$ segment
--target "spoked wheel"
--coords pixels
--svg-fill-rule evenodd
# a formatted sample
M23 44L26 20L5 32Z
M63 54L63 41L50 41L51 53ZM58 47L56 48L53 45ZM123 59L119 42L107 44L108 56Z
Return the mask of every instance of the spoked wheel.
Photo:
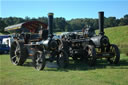
M24 47L23 42L15 41L11 44L10 53L10 58L12 63L16 65L22 65L25 61L28 56L27 48Z
M37 69L39 71L44 69L46 63L45 54L44 56L43 52L39 51L37 51L33 57L33 62L35 69Z
M87 50L88 52L88 62L89 66L94 66L96 63L96 51L94 47L94 46L89 45Z
M60 68L64 68L68 66L69 60L67 53L65 51L61 50L57 56L57 63Z
M110 47L110 52L111 52L115 55L111 58L108 58L108 62L111 64L118 64L120 60L120 52L117 46L112 44Z

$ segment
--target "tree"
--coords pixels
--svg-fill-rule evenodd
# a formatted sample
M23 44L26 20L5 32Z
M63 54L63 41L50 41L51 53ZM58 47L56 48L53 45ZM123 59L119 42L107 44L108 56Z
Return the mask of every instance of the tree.
M65 28L66 22L65 18L59 17L61 18L55 18L54 20L55 24L55 28L56 30L65 31Z
M110 18L105 18L105 27L113 27L117 25L116 22L116 17L108 17Z
M80 18L72 19L68 21L64 18L62 17L56 17L58 18L54 18L53 25L53 29L54 27L53 31L55 32L60 31L67 31L80 30L86 25L88 25L92 27L90 28L97 29L98 29L99 23L98 24L98 19L88 18ZM4 32L4 28L10 25L12 25L24 22L33 20L37 20L42 22L48 24L48 19L49 18L45 17L31 18L27 16L25 18L15 17L10 17L4 18L0 17L0 32ZM104 26L105 28L110 27L122 25L128 25L128 14L124 15L124 17L119 19L116 19L116 17L105 17L104 20L105 20L104 22Z
M127 14L125 15L124 16L124 22L125 24L123 25L128 25L128 14Z
M71 25L67 22L65 27L65 31L68 32L72 31Z
M36 20L38 20L42 22L47 24L48 22L48 18L46 17L40 17Z
M30 21L31 20L30 17L26 16L25 19L25 21Z
M124 19L128 19L128 14L126 14L125 16L124 14Z
M3 33L4 31L4 29L7 25L3 22L5 21L0 20L0 32Z

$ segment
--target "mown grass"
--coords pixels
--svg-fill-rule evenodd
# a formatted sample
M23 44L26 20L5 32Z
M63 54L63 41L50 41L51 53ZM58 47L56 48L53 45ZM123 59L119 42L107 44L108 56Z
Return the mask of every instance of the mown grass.
M94 67L90 67L86 64L81 62L70 62L70 64L67 69L50 68L46 68L42 71L38 71L33 68L31 64L31 60L29 60L23 65L25 66L16 66L14 65L10 62L9 55L0 55L0 85L127 85L128 83L128 56L121 54L121 60L119 65L117 66L111 65L106 62L107 61L101 60L98 61L96 66Z
M117 26L119 27L114 27L106 29L105 28L105 33L109 38L111 43L114 43L119 45L122 44L127 44L128 46L128 26Z

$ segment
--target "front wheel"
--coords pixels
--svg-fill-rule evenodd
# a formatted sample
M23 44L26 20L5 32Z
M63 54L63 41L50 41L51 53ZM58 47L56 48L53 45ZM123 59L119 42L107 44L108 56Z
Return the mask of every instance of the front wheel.
M120 60L120 52L117 46L113 44L110 46L110 52L111 52L115 55L111 58L108 58L108 62L111 64L118 64Z
M45 56L41 51L37 51L33 57L32 61L33 59L33 63L36 70L37 69L39 71L44 69L46 62Z
M68 66L69 60L67 53L65 51L61 50L57 56L57 63L60 68L64 68Z
M88 62L89 66L94 66L96 63L96 49L93 47L95 46L89 45L87 50L88 52Z

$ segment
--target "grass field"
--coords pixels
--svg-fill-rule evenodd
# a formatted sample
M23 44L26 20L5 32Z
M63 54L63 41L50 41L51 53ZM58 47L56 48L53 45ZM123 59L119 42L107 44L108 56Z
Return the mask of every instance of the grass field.
M16 66L10 63L9 55L0 55L0 85L128 85L128 56L124 55L126 54L121 54L121 60L119 65L117 66L111 65L107 63L107 62L103 60L99 60L97 63L96 67L89 67L87 64L78 62L80 63L71 62L67 69L50 68L46 68L42 71L38 71L33 68L31 64L31 60L26 61L24 65L25 66Z
M113 27L105 29L105 33L109 38L111 43L114 43L118 45L123 44L127 44L128 46L128 24L127 26L123 26Z

